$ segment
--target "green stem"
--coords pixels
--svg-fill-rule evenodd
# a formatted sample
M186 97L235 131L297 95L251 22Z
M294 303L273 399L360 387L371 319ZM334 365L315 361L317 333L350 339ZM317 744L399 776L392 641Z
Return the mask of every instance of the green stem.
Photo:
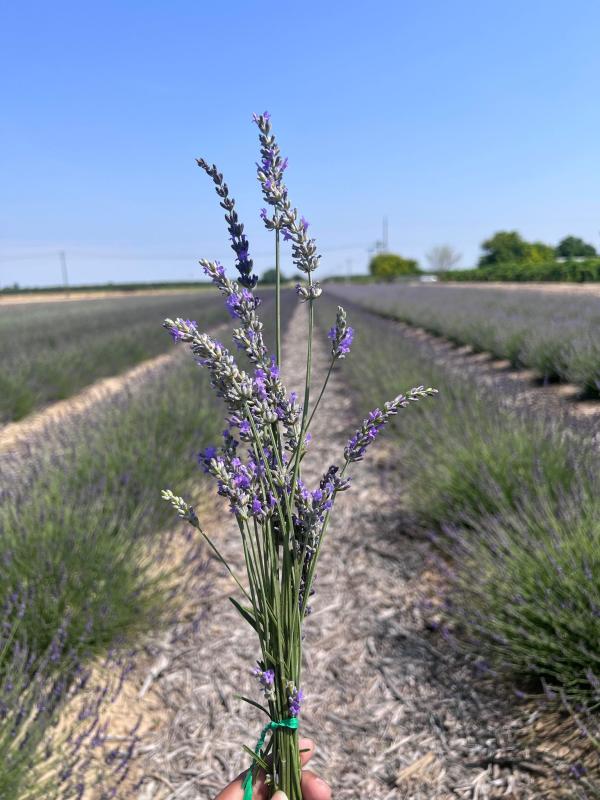
M278 366L281 366L281 308L280 304L281 286L280 255L280 232L278 227L275 232L275 258L276 280L275 314L276 318L276 361Z
M335 358L333 358L329 367L327 374L315 405L306 424L305 434L309 430L312 420L319 405L323 396L331 375L333 367L335 363Z
M294 470L290 493L290 501L293 506L299 473L300 457L302 451L306 429L306 423L310 398L311 379L312 369L312 343L314 323L314 317L313 298L309 298L308 303L308 312L309 316L308 323L307 364L306 369L303 411L298 442L295 455L295 459ZM312 277L309 273L309 286L312 286Z
M305 592L303 600L303 604L301 610L301 618L303 618L305 613L314 575L314 571L319 557L321 546L326 534L333 506L326 512L318 543L310 564L305 584ZM338 477L342 479L350 463L347 458ZM333 501L334 503L337 495L334 495Z
M202 529L198 528L201 534L215 553L218 559L225 567L246 598L250 601L252 600L250 596L227 562L211 539Z

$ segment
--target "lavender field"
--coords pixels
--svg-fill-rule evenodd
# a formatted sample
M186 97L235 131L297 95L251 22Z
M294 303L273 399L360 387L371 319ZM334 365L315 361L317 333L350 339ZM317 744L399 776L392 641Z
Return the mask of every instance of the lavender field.
M47 404L67 397L100 378L116 375L136 364L166 351L169 343L155 321L182 307L186 316L199 317L209 323L219 318L225 319L223 311L209 294L201 290L186 293L168 292L161 295L119 297L61 302L42 302L34 302L0 307L0 424L19 419Z
M354 301L365 307L414 325L459 344L469 345L479 352L487 352L501 359L508 359L513 367L528 367L534 369L544 381L567 381L579 386L583 395L595 397L600 396L600 297L527 290L434 285L378 284L364 285L340 284L335 286L336 296Z
M390 791L386 760L361 760L365 741L373 752L381 752L380 732L370 714L408 715L415 723L388 730L386 748L405 742L391 757L407 796L443 797L456 785L468 798L477 777L469 762L488 763L490 792L518 786L521 798L561 797L556 787L570 785L582 797L593 797L595 779L599 584L598 452L577 432L566 438L567 420L503 401L511 388L460 381L435 361L426 341L418 345L371 308L396 316L405 303L428 319L446 321L470 312L468 330L477 331L477 320L544 326L543 301L553 308L562 332L594 323L594 304L504 292L478 293L486 308L476 315L474 299L442 287L395 287L370 285L326 290L316 309L315 375L327 367L328 331L342 295L352 299L348 318L354 329L342 371L333 374L336 395L352 413L362 415L399 389L423 383L437 387L440 397L396 419L385 455L368 466L360 518L350 503L332 534L344 551L336 583L317 585L316 603L341 604L352 591L353 560L367 576L396 583L393 594L370 590L358 601L374 619L390 613L390 632L383 638L365 621L361 637L348 644L345 617L314 619L314 646L323 674L311 677L312 696L327 698L322 709L308 701L304 717L308 730L327 731L329 758L315 757L322 774L350 800L355 786L334 772L353 754L363 793L378 799ZM196 453L219 437L217 410L204 376L177 358L163 361L113 395L31 434L0 453L0 601L4 610L0 742L5 742L0 780L3 797L28 798L41 789L47 797L135 797L152 786L156 797L209 797L245 763L237 744L241 733L213 704L217 685L233 693L248 682L242 640L209 624L202 610L226 590L220 564L201 543L170 523L159 490L168 484L191 489L205 515L220 508L196 464ZM225 318L217 296L181 295L108 306L92 300L68 311L40 306L26 318L38 320L28 345L24 334L16 363L38 373L38 358L52 350L43 326L59 325L69 344L55 369L66 374L109 335L117 351L137 327L155 343L145 357L175 346L159 323L163 313L194 313L213 329ZM304 308L291 290L282 294L283 350L292 387L303 378L293 358ZM348 657L375 681L365 707L340 708L326 679L329 668L338 671L341 691L360 692ZM229 742L227 769L211 755L196 778L190 726ZM505 746L539 748L537 774L513 765L492 766ZM345 431L335 406L326 407L317 450L338 448ZM396 625L416 643L410 659L389 639ZM269 342L273 335L273 295L259 288ZM362 719L361 737L344 736L334 718ZM445 746L432 734L431 708L446 716ZM228 525L217 528L218 547L230 552L232 531ZM87 380L125 366L120 358L87 373ZM0 309L0 326L23 325L14 310ZM409 771L424 751L432 753L429 771ZM216 648L230 666L226 678L216 666ZM394 675L394 695L374 678ZM152 706L137 696L150 678ZM446 689L450 674L460 674L463 688ZM547 732L536 732L527 719L543 717ZM418 675L424 700L415 694L409 675ZM154 776L163 773L172 789L162 791ZM58 735L54 726L59 716L69 734ZM140 655L141 646L153 655L150 666ZM9 742L12 735L24 742L16 752ZM490 350L489 340L483 331L480 348ZM52 744L47 756L40 749L42 740ZM156 729L157 702L163 722Z
M0 327L20 338L14 350L3 336L5 377L23 392L32 390L23 377L35 378L36 400L47 405L32 425L28 418L9 426L13 435L5 439L0 425L0 602L3 612L0 642L0 798L97 797L130 796L133 784L128 778L134 746L138 740L138 713L118 729L117 746L105 717L120 709L121 695L141 646L150 634L184 618L178 586L200 595L206 555L193 541L168 524L170 515L160 496L161 487L172 481L187 486L195 473L197 452L219 433L206 377L183 367L169 335L160 324L166 315L180 309L215 329L227 316L222 303L211 293L166 294L160 296L52 303L35 303L0 309ZM114 376L112 391L80 402L77 390L101 376ZM50 403L57 380L65 389L66 404L57 418ZM141 362L149 369L114 374ZM169 357L156 362L153 355L165 351ZM265 307L273 302L267 290Z

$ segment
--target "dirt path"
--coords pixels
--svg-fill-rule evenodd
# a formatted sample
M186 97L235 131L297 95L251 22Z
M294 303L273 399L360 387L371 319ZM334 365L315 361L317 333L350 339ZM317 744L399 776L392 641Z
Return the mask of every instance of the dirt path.
M17 305L62 302L73 302L81 300L93 300L109 298L143 296L166 295L184 291L195 292L205 292L209 284L204 287L178 287L159 289L141 289L126 291L105 291L97 290L70 292L43 292L37 293L0 295L0 307Z
M549 762L542 754L524 750L516 740L523 725L523 712L513 708L509 692L495 682L476 680L464 661L440 635L429 632L422 609L435 594L439 579L431 565L429 544L411 536L404 522L397 455L381 448L356 471L355 488L341 496L318 571L314 612L306 623L305 709L302 718L302 731L318 740L315 768L333 785L336 800L367 800L517 797L522 799L550 797L534 783L533 773L550 773ZM214 559L206 567L203 591L196 597L198 625L175 631L153 650L159 669L151 689L169 711L171 721L139 750L146 778L138 795L139 800L209 800L248 763L240 745L253 746L262 722L256 711L235 699L236 694L258 697L250 671L258 652L254 637L226 599L234 588ZM314 447L303 476L313 486L329 464L338 461L348 434L347 421L358 422L346 388L336 372L323 411L314 421ZM301 388L304 355L297 345L305 340L304 307L295 312L284 345L284 374L291 388ZM240 565L240 545L229 513L202 520L233 563ZM329 356L322 344L316 345L314 357L315 377L324 375ZM534 770L528 770L527 760L536 762Z
M459 289L463 287L468 288L474 288L484 290L488 288L501 289L512 291L530 291L543 292L555 294L567 294L600 296L600 283L539 282L466 282L459 281L455 282L443 282L441 285L452 288ZM413 284L416 285L440 285L433 282L433 284Z

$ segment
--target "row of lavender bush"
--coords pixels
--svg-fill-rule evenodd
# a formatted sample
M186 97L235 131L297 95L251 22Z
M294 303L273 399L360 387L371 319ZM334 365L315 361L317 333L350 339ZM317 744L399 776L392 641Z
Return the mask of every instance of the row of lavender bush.
M26 304L0 308L0 424L21 418L40 406L69 396L97 379L113 375L168 349L169 343L155 321L182 307L186 315L205 320L209 324L226 316L210 293L198 292L168 293L157 296L115 297L104 299Z
M106 797L126 775L131 745L108 747L99 712L119 687L100 685L90 690L87 663L95 657L110 655L109 674L115 674L116 653L129 646L139 634L151 630L177 611L171 590L172 564L159 558L171 548L158 546L156 535L169 516L159 495L164 479L187 483L195 469L197 452L217 434L215 416L204 377L177 362L165 365L148 380L71 426L58 428L41 444L37 443L29 455L0 457L0 605L2 612L0 639L0 798L81 797L89 784L107 786L93 796ZM55 715L68 703L71 728L54 728ZM197 558L191 544L189 559Z
M439 402L419 405L410 419L398 417L394 424L402 449L400 464L406 464L410 507L422 525L431 531L444 552L452 556L448 571L450 598L449 613L467 646L482 667L512 675L520 689L545 688L549 697L557 690L573 708L594 710L600 703L600 481L598 477L598 454L577 435L566 435L559 421L499 405L491 393L475 392L471 385L432 365L426 342L418 350L384 319L354 308L349 313L361 332L348 365L353 389L362 406L369 407L387 396L392 386L409 384L417 377L440 388Z
M475 350L488 352L499 358L508 359L514 367L525 366L535 369L546 380L565 380L581 386L586 395L598 396L600 391L600 297L490 288L475 288L460 286L411 286L399 284L373 284L360 287L345 283L335 287L337 295L447 338L457 343L471 345Z

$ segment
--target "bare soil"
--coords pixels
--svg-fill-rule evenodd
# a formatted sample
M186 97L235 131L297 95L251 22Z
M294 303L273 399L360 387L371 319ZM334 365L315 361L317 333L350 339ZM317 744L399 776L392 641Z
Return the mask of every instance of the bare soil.
M36 293L0 295L0 307L25 304L31 304L65 302L75 302L81 300L94 300L107 298L160 295L178 292L204 292L203 288L195 288L183 289L179 286L172 289L142 289L126 291L89 291L67 292L42 292Z
M460 290L461 287L480 289L484 291L489 288L498 289L504 289L508 291L529 291L544 292L556 294L570 294L600 296L600 283L538 282L468 282L458 281L456 282L444 282L443 286ZM434 285L441 285L436 283L430 284L423 284L419 283L420 286Z

